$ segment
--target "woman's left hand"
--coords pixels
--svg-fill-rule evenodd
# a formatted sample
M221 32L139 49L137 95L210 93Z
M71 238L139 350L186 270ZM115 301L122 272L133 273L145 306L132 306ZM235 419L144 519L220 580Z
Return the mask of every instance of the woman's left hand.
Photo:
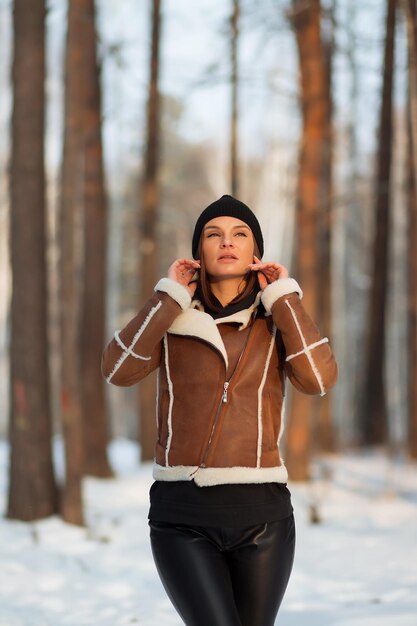
M286 278L290 275L286 267L280 264L272 262L262 263L258 257L254 256L255 262L248 266L251 271L257 271L258 280L261 290L264 290L270 283L282 278Z

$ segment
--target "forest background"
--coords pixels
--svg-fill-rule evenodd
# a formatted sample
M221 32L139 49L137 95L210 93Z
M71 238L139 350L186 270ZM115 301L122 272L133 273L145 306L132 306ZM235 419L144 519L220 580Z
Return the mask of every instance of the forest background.
M266 235L266 258L284 263L303 288L305 305L330 340L339 365L339 384L323 399L308 398L291 390L287 402L285 457L292 480L310 480L312 457L375 445L406 464L417 457L417 264L416 245L417 33L415 0L305 0L163 1L65 0L1 1L0 10L0 434L10 441L8 517L30 521L59 512L66 521L83 524L82 478L86 475L109 477L113 474L107 455L108 440L120 435L139 440L142 460L152 458L154 380L130 389L111 388L102 380L99 363L103 346L137 311L174 258L188 255L194 219L209 202L224 193L233 193L256 211ZM66 479L57 485L51 451L53 438L62 436L65 444Z

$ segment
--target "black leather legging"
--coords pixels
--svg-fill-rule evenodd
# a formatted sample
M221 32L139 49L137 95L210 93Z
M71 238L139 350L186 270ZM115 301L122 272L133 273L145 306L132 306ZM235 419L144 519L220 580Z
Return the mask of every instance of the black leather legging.
M150 521L150 533L153 555L161 579L167 593L186 626L273 626L292 570L295 545L295 527L293 515L282 520L244 528L215 528L179 525Z

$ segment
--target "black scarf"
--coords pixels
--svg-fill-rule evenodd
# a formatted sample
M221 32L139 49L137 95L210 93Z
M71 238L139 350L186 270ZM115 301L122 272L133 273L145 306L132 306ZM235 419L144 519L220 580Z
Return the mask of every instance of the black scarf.
M219 311L214 311L204 302L201 291L198 287L195 293L195 297L203 303L205 312L211 315L215 319L226 317L248 308L253 304L259 291L259 286L256 286L244 299L234 303L230 303L225 306L223 306L217 298L213 295L214 300L220 309Z

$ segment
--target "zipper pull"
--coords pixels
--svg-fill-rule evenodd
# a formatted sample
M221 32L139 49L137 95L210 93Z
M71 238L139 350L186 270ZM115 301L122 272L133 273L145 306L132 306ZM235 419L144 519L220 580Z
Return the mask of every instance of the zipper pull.
M229 384L229 382L225 382L224 385L224 389L222 398L222 402L225 403L227 402L227 391Z

